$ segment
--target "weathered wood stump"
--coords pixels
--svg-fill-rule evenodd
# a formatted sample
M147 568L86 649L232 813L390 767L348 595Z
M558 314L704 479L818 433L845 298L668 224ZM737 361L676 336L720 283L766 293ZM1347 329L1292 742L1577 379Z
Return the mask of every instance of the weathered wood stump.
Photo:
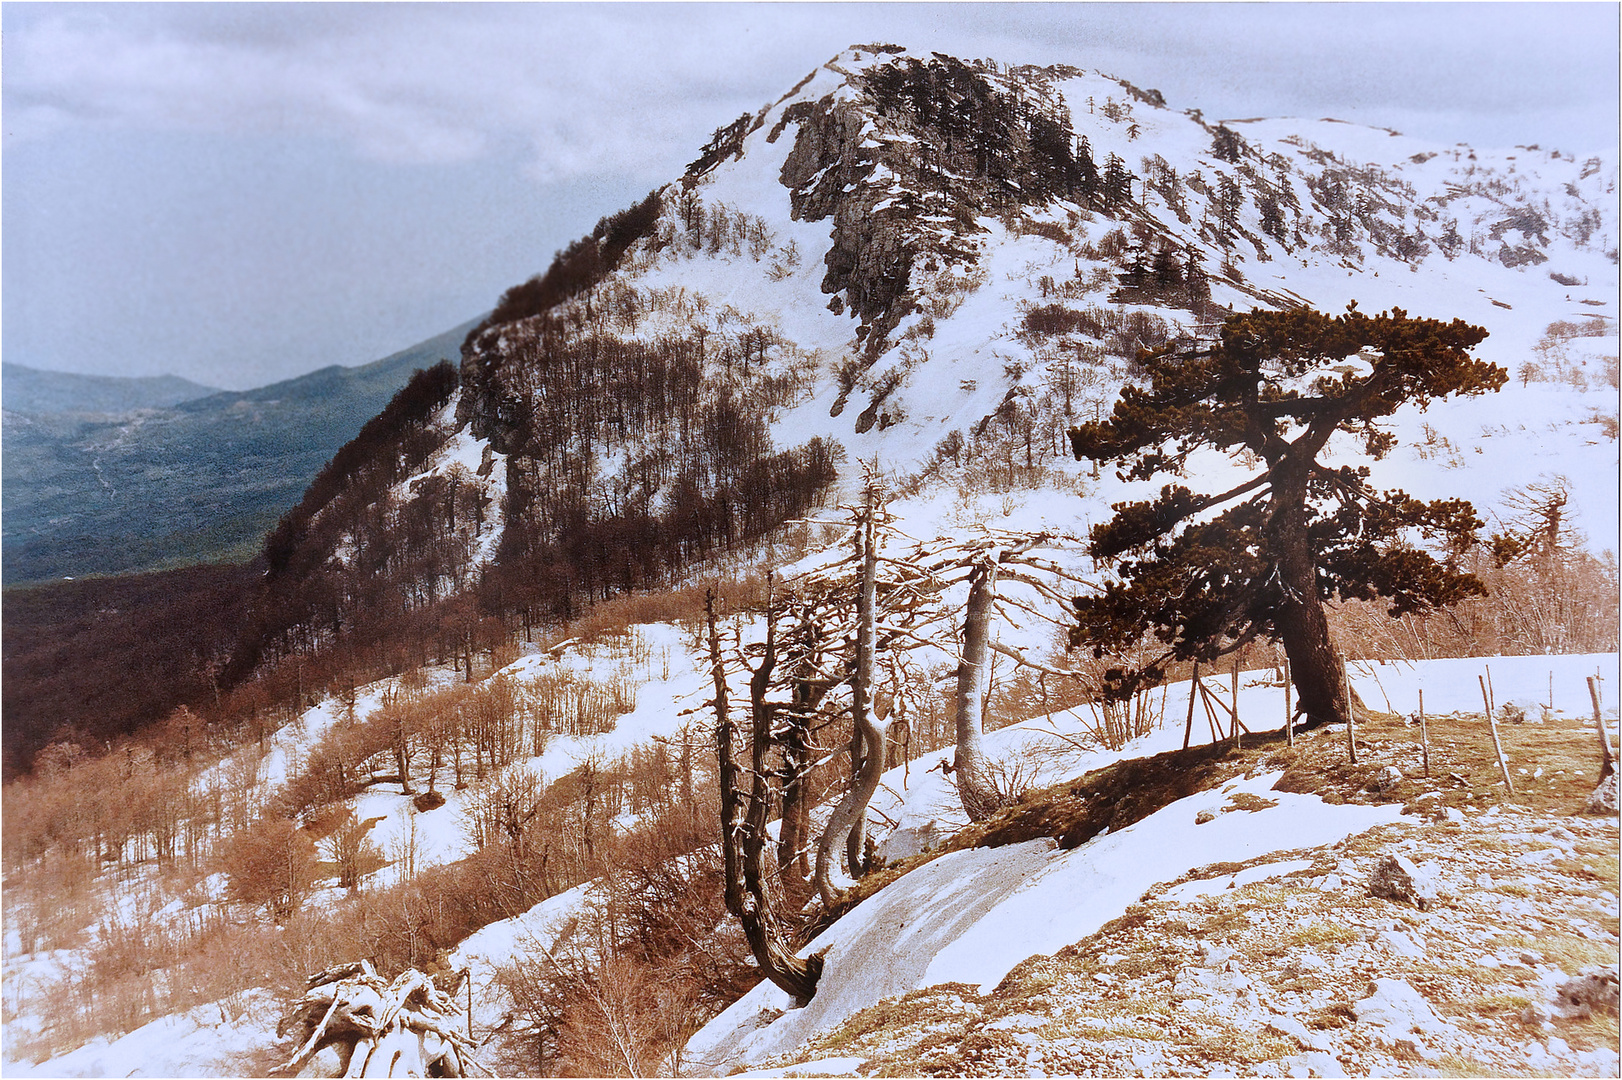
M320 1051L329 1045L337 1049L343 1077L466 1077L471 1067L488 1076L495 1075L472 1057L473 1042L455 1030L456 1007L425 974L412 968L387 983L366 960L317 972L308 979L306 993L292 1007L277 1027L280 1037L296 1029L300 1034L300 1047L289 1062L275 1072L281 1076L294 1076Z

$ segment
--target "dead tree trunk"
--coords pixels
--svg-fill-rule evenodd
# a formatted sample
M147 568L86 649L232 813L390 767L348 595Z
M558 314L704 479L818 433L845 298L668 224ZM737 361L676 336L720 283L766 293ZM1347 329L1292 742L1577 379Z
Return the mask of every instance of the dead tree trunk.
M810 824L811 795L809 785L812 762L812 722L821 702L833 685L819 674L821 631L809 605L801 613L797 624L800 655L795 676L791 707L783 713L784 721L780 737L783 757L782 788L782 815L779 836L778 858L779 872L792 901L797 904L808 898L800 892L812 875L807 849L812 839Z
M811 757L808 720L810 715L806 690L803 684L796 692L795 708L788 713L782 742L784 765L782 773L782 814L779 837L778 856L779 873L786 886L803 886L810 873L805 847L808 841L810 797L807 790Z
M366 960L316 973L307 982L307 991L278 1025L278 1037L296 1030L302 1043L290 1061L271 1072L276 1076L296 1076L323 1047L335 1047L345 1076L366 1077L417 1076L466 1077L473 1067L490 1076L495 1075L472 1056L473 1042L455 1029L457 1011L452 998L440 992L425 974L410 968L391 983L384 982Z
M773 912L767 890L766 859L766 824L771 800L767 753L771 740L771 711L764 699L776 658L775 618L768 612L765 654L751 678L752 737L751 767L754 777L745 807L739 766L733 756L733 733L713 595L711 590L706 597L706 615L715 693L725 900L728 910L740 920L758 965L771 981L801 1003L813 997L822 966L821 957L799 958L787 947Z
M983 747L983 726L992 610L996 594L999 567L995 553L988 553L973 567L963 626L963 651L958 669L955 699L956 715L956 748L953 771L963 808L971 821L984 820L1001 807L1001 801L991 782Z
M415 795L408 769L409 753L405 721L403 717L396 718L393 750L402 786L402 793L407 796Z
M865 871L864 849L867 836L867 808L885 768L885 742L888 726L884 717L875 715L873 686L877 562L874 489L869 484L862 528L862 573L857 601L856 668L852 686L854 726L860 735L860 753L852 762L859 783L865 790L846 838L846 860L851 878L860 878Z
M839 896L831 881L833 846L844 838L852 876L859 876L862 868L866 809L882 778L887 721L875 715L872 705L877 560L872 492L870 488L863 520L857 533L861 546L862 576L858 594L858 611L855 669L851 677L853 722L852 762L855 773L850 790L832 812L818 844L815 870L816 886L825 904L832 905Z

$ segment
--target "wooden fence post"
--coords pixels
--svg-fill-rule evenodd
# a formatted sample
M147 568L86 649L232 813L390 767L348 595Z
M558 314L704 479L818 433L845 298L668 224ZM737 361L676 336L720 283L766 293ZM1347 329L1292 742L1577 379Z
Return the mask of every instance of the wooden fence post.
M1615 761L1610 742L1610 738L1603 719L1598 692L1596 677L1587 677L1587 683L1591 698L1595 720L1601 744L1602 756L1601 782L1615 770Z
M1487 716L1492 742L1509 795L1515 795L1513 784L1502 749L1496 722L1493 713L1493 704L1486 680L1482 676L1478 676L1478 680L1487 712Z
M1418 714L1421 727L1422 743L1422 759L1425 778L1430 778L1430 768L1428 750L1428 733L1423 700L1423 688L1418 690L1419 710Z
M1193 662L1193 669L1191 677L1189 692L1189 701L1183 749L1188 749L1190 745L1191 735L1195 706L1195 698L1199 685L1199 663L1197 659Z
M1241 727L1239 717L1239 686L1240 664L1237 654L1235 654L1232 671L1232 728L1231 732L1236 748L1242 748Z
M1355 742L1355 720L1353 712L1351 677L1349 662L1343 662L1343 669L1345 685L1345 699L1347 714L1347 745L1350 763L1354 765L1358 763Z
M1285 715L1285 724L1287 745L1293 747L1293 714L1291 708L1291 681L1289 661L1285 659L1283 666L1283 680Z

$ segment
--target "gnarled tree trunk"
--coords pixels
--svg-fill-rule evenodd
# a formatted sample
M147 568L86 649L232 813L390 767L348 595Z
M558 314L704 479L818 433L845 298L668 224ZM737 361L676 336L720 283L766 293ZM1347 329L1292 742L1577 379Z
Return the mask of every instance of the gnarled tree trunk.
M1345 667L1333 645L1317 581L1316 562L1308 529L1305 493L1310 458L1303 468L1288 458L1273 467L1272 476L1275 509L1269 522L1276 548L1279 581L1283 595L1274 615L1275 625L1288 658L1299 701L1297 715L1306 715L1305 729L1328 723L1344 723L1349 721Z
M997 589L998 565L995 553L988 553L972 568L963 629L963 650L958 670L955 698L956 720L956 748L953 771L963 808L971 821L982 821L1001 807L1001 800L991 782L983 747L983 727L992 611Z
M755 775L745 809L740 773L732 748L734 729L729 712L725 672L721 659L713 591L706 596L706 610L715 694L725 900L727 908L740 920L758 965L773 983L802 1003L813 997L822 966L821 957L799 958L787 947L769 902L766 874L766 825L770 804L770 778L765 755L771 740L771 713L764 699L776 658L775 618L768 616L765 656L751 678L753 744L750 763Z
M851 750L853 773L852 786L830 816L818 844L815 873L817 888L825 904L832 905L839 896L831 881L831 862L834 845L844 838L852 877L862 873L866 809L880 782L884 768L886 721L874 715L871 699L874 664L877 553L876 549L873 492L869 487L866 508L858 534L862 558L862 575L859 589L855 669L852 678L853 737Z

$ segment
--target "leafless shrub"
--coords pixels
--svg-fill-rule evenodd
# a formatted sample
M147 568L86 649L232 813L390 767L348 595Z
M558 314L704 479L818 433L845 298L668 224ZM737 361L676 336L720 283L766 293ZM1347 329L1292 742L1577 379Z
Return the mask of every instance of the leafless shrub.
M1463 561L1488 587L1487 597L1467 599L1452 607L1424 614L1392 618L1381 604L1353 601L1330 606L1331 629L1343 654L1373 659L1418 660L1444 657L1609 652L1617 649L1619 571L1614 557L1598 557L1577 550L1545 563L1518 562L1499 568L1485 552L1470 553Z
M986 769L987 776L997 801L1004 806L1017 805L1036 784L1042 765L1042 748L1028 744L1014 751L989 760Z
M296 911L312 888L317 876L314 842L310 834L286 818L268 814L248 829L229 838L220 857L221 868L227 876L227 894L232 900L265 909L276 921L284 921Z

